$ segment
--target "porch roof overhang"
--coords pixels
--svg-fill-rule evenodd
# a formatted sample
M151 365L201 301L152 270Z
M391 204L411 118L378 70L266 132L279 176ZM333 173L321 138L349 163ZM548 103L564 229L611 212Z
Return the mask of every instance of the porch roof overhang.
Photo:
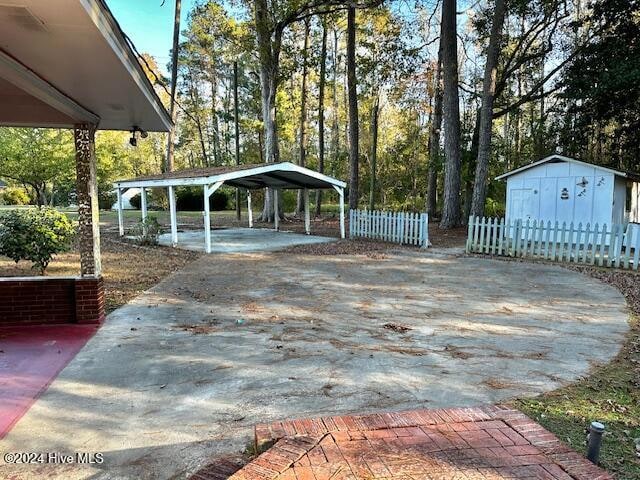
M172 125L170 117L153 88L126 37L103 0L76 0L54 1L30 0L0 0L0 106L0 126L68 128L80 123L90 123L107 130L132 130L135 126L146 131L168 131Z
M313 170L299 166L289 162L280 162L280 163L248 165L229 167L215 167L184 170L114 182L114 187L120 189L138 187L156 187L210 185L218 183L223 183L230 186L252 190L268 187L283 189L317 189L346 188L346 183Z

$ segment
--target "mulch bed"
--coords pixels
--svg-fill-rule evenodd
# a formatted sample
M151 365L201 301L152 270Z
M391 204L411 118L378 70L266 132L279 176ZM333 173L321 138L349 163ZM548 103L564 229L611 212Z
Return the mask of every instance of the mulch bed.
M159 282L168 275L199 257L199 253L185 250L159 246L151 247L143 247L130 242L121 240L116 232L103 231L101 235L101 245L103 274L105 285L106 309L110 312L127 303L141 293ZM56 256L47 270L47 276L78 276L80 271L79 252L73 251ZM21 262L17 264L6 258L0 256L0 276L14 277L19 276L33 276L39 273L31 269L29 262Z

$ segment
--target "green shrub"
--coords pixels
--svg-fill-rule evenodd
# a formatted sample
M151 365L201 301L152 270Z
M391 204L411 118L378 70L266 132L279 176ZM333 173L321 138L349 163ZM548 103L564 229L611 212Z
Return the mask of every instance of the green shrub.
M137 194L133 196L128 200L133 208L139 210L141 209L141 194Z
M100 191L99 189L98 198L99 209L104 210L110 210L116 202L117 198L117 194L113 191L105 190L107 191Z
M165 211L169 209L168 194L167 190L164 188L151 189L148 194L149 204L149 209L157 211Z
M0 254L9 257L17 263L21 260L31 261L34 269L38 269L43 274L54 255L69 250L76 232L75 227L66 215L50 208L22 210L13 210L0 214Z
M148 210L168 210L168 200L167 195L163 189L154 189L147 192L147 206ZM135 209L140 210L141 208L141 194L138 194L131 197L130 202L131 206ZM202 204L202 200L200 203Z
M284 213L290 213L295 211L297 206L297 190L280 190L279 193L282 198L282 208Z
M485 212L486 216L493 217L503 217L505 214L505 206L504 204L493 199L488 197L485 204Z
M23 205L27 205L30 203L30 199L27 193L23 189L19 188L12 187L8 187L0 192L0 204L18 206Z
M162 232L162 228L156 217L149 215L145 220L141 220L133 229L133 233L136 243L144 246L157 245L159 241L159 237Z
M200 211L204 210L203 191L202 187L182 187L176 189L176 199L177 209L181 211ZM218 190L210 196L210 209L213 211L223 211L228 209L230 201L228 193L224 191Z

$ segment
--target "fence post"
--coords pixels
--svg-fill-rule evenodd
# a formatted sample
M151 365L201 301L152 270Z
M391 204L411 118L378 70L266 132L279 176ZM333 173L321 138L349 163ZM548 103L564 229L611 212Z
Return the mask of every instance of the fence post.
M624 249L624 254L622 258L623 262L623 268L628 270L629 266L630 254L631 242L633 234L632 235L633 230L628 223L623 235L623 242L622 242Z
M638 271L638 264L640 253L640 234L639 236L637 231L634 240L635 240L633 246L633 263L632 267L634 271Z
M471 253L472 240L473 228L473 216L470 216L468 222L468 232L466 246L466 253Z
M428 213L424 213L420 216L422 216L422 247L426 249L429 245L428 224Z
M619 269L621 262L622 251L624 236L624 226L621 224L619 224L617 230L617 238L616 249L615 253L616 253L614 266Z
M499 222L498 229L498 239L497 250L497 254L501 256L503 251L504 227L505 219L501 217Z

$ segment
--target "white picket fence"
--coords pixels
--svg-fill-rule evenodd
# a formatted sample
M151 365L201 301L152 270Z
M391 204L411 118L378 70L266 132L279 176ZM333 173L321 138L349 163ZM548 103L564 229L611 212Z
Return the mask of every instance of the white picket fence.
M609 228L606 224L598 225L565 223L523 220L509 220L494 218L470 217L469 222L466 249L467 253L477 253L524 258L528 257L562 262L637 270L639 265L640 247L640 230L634 225L613 224Z
M428 215L424 213L418 214L414 213L359 210L350 210L349 220L350 218L349 228L350 238L367 238L396 243L420 246L425 248L429 246L428 231Z

